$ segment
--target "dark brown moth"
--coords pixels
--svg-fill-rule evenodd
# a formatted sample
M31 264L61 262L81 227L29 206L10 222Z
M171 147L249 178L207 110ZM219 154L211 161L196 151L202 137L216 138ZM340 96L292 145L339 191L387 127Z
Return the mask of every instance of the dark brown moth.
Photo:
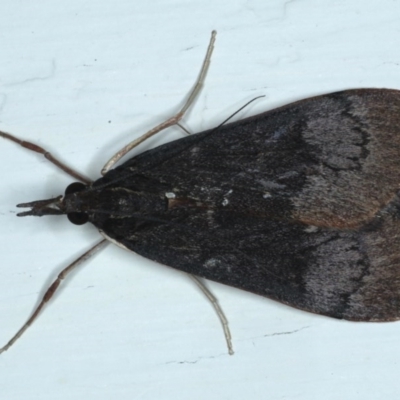
M310 98L211 130L177 140L135 156L94 182L73 184L58 198L19 205L32 209L19 215L66 214L73 223L92 222L105 238L147 258L197 276L255 293L310 312L356 321L392 321L400 318L400 91L388 89L354 89Z
M92 223L107 237L132 251L158 262L198 276L259 294L301 309L338 318L365 321L381 321L394 320L400 318L400 118L400 90L360 89L340 92L307 99L220 128L216 131L204 132L175 141L138 155L78 192L64 197L58 205L61 213L77 213Z

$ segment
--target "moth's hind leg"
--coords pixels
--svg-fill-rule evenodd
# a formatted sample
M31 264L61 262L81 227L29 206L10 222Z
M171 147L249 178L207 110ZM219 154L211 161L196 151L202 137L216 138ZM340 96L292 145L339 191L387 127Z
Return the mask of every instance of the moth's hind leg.
M215 41L216 31L212 31L210 42L207 51L200 73L194 86L187 100L181 110L177 114L158 125L137 139L129 143L116 153L105 165L101 171L101 174L104 175L126 154L135 147L157 133L173 125L179 125L185 132L190 133L180 125L179 122L192 104L202 88L210 63Z
M6 132L0 131L0 136L4 138L14 142L27 149L37 153L41 154L52 163L72 177L86 184L90 184L92 181L85 177L56 158L49 152L45 149L31 142L20 139Z

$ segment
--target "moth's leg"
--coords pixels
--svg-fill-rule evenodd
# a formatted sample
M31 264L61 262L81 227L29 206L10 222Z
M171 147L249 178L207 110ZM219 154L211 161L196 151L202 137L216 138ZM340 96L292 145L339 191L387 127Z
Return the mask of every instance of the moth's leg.
M187 274L198 286L209 300L214 308L219 318L222 325L225 337L227 344L229 354L232 355L234 354L228 322L221 308L218 303L217 299L215 297L199 278L191 274Z
M49 152L43 148L35 144L18 138L8 133L0 131L0 136L4 138L12 141L27 149L41 154L52 163L72 177L86 184L90 184L92 181L82 175L78 172L69 167L56 158Z
M211 56L213 51L216 35L216 31L212 31L210 42L207 51L200 73L192 91L191 92L187 100L181 110L174 116L168 119L152 129L137 139L131 142L125 146L112 157L105 165L101 171L102 176L111 169L116 162L117 162L132 149L155 134L169 127L177 124L181 120L185 113L192 104L203 86L204 82L210 63Z
M57 290L59 286L68 274L94 254L105 246L109 242L105 239L104 239L98 243L60 272L56 279L50 286L42 298L39 304L31 316L27 321L20 329L4 347L0 348L0 354L10 348L22 335L32 324L37 318L42 309L46 304L53 296Z

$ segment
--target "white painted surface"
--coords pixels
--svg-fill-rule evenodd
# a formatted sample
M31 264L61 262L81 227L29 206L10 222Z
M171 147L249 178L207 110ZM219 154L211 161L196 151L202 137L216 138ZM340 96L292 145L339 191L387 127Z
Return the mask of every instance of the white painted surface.
M94 179L104 163L120 146L175 111L197 76L212 29L218 29L217 43L205 89L185 122L193 133L216 125L254 96L267 95L241 113L241 117L314 95L355 87L390 87L400 89L400 1L289 1L242 0L230 1L99 1L95 2L39 0L35 2L3 0L0 6L0 128L43 145ZM400 394L398 374L400 323L364 324L339 321L302 312L256 296L216 284L209 284L229 318L236 355L228 356L220 325L209 303L187 277L111 245L75 275L25 336L0 358L0 395L2 399L245 399L394 399ZM62 218L15 218L15 204L61 194L70 180L41 158L1 139L0 218L0 342L4 344L27 317L57 271L99 239L96 230L88 226L75 228ZM141 150L182 135L177 130L148 141Z

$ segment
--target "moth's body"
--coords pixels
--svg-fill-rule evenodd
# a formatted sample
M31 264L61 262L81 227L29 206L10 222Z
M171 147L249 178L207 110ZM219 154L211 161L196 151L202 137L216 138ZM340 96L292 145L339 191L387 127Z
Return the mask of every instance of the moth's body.
M93 223L107 240L150 259L188 273L262 295L301 309L338 318L365 321L387 321L400 319L400 91L385 89L356 89L310 98L243 120L166 144L132 158L117 168L111 169L130 150L151 136L179 122L201 89L209 66L216 34L214 30L198 79L179 112L122 148L106 163L101 172L103 177L93 182L55 158L43 148L2 131L0 136L42 155L78 181L68 186L64 196L17 205L31 208L18 216L66 215L74 224ZM61 271L49 287L28 320L0 350L0 354L10 348L31 325L67 275L107 243L104 239ZM213 305L223 326L229 353L233 354L231 338L226 319L215 298L198 279L194 279Z
M262 295L295 307L337 318L367 321L386 321L400 318L400 199L398 194L400 183L400 91L381 89L361 89L340 92L308 99L244 120L169 143L134 157L79 192L64 196L63 203L65 212L85 213L90 221L108 238L126 248L153 260L192 274Z

